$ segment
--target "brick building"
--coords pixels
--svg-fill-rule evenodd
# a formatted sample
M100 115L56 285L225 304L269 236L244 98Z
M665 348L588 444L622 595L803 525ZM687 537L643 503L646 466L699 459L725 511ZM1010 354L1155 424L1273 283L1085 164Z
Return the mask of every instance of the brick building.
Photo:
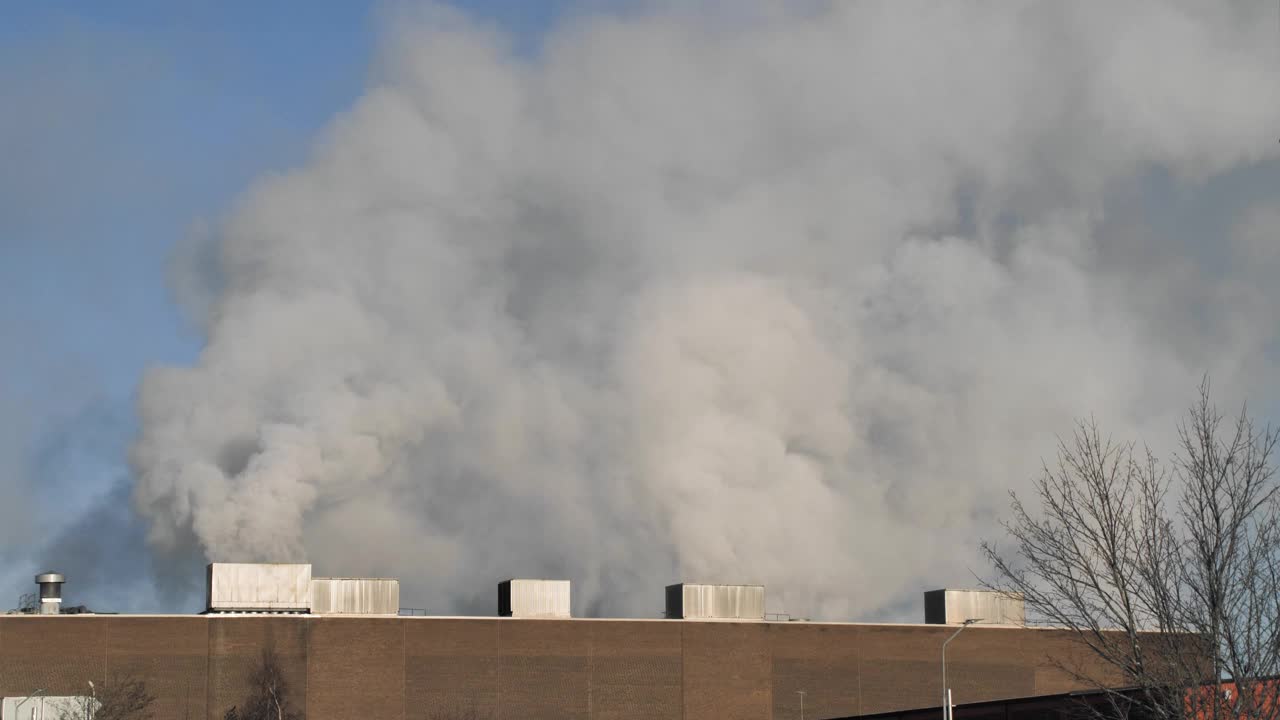
M799 718L797 691L804 690L807 718L840 717L935 705L940 694L939 647L954 627L929 625L640 620L313 616L156 616L0 616L0 696L26 696L40 688L51 695L87 694L86 686L131 677L143 678L156 698L155 719L219 719L248 692L248 676L266 647L274 648L290 684L293 704L311 719L354 718L425 720L456 708L474 708L479 718L733 718ZM957 703L1065 692L1075 686L1047 660L1079 652L1065 633L1056 630L973 626L948 646L948 675Z
M37 576L42 601L27 614L0 616L0 695L14 704L36 696L85 697L128 680L145 681L156 720L221 720L229 708L243 705L268 652L288 685L289 705L307 719L372 718L379 720L754 719L798 717L801 691L808 718L848 716L936 705L941 694L940 649L949 636L948 681L959 703L1059 693L1078 688L1054 663L1088 660L1067 631L1026 628L1020 599L964 590L926 593L926 625L766 621L763 586L682 584L666 587L667 620L571 619L568 581L512 580L499 584L499 617L423 617L399 615L399 585L395 579L312 578L310 565L212 564L208 571L207 614L190 616L69 614L61 606L63 576L53 572ZM989 624L956 631L978 612Z

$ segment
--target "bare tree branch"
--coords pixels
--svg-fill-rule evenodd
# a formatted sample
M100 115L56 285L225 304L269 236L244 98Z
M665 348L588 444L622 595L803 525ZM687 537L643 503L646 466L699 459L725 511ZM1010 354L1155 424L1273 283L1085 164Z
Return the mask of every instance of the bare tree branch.
M1273 458L1280 433L1270 427L1256 428L1245 407L1229 424L1214 407L1207 378L1178 431L1179 447L1172 459L1163 463L1148 450L1104 436L1093 419L1078 424L1071 438L1060 441L1055 465L1045 464L1033 484L1038 506L1034 515L1016 494L1011 494L1010 519L1003 525L1014 545L1006 552L987 542L982 549L995 570L994 589L1021 594L1034 618L1072 632L1083 649L1105 667L1055 657L1050 661L1078 682L1113 691L1110 712L1133 711L1161 720L1193 716L1201 720L1279 720L1275 676L1280 675L1280 495Z
M224 720L303 720L304 714L291 709L289 698L289 686L273 648L269 647L264 649L259 663L249 675L250 691L242 705L232 707L224 713Z

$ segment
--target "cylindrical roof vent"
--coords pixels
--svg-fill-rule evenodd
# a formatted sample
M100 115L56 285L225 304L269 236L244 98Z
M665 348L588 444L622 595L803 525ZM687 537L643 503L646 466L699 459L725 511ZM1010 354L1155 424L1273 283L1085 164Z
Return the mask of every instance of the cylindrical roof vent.
M66 579L62 574L54 572L47 572L35 576L35 581L40 587L40 614L59 614L62 600L62 587Z

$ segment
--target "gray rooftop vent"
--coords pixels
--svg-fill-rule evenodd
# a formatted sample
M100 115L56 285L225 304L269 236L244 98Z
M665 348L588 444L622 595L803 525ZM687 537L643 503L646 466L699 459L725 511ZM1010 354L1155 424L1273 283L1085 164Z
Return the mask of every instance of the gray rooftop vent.
M312 601L311 564L210 563L207 569L206 607L208 612L269 612L306 613L310 611Z
M39 587L39 614L60 614L62 598L62 587L66 579L62 574L54 572L47 572L35 576L35 582Z
M721 620L764 620L764 585L721 585L685 583L666 586L666 617L673 619Z
M499 584L499 604L498 615L505 617L528 618L571 618L570 605L570 580L510 579Z
M315 614L331 614L396 615L399 611L399 580L390 578L337 578L313 577L311 581L312 600L311 612Z
M1025 626L1026 622L1024 598L1019 594L987 590L970 590L940 589L924 592L925 620L926 624L960 624L969 619L979 619L982 624Z

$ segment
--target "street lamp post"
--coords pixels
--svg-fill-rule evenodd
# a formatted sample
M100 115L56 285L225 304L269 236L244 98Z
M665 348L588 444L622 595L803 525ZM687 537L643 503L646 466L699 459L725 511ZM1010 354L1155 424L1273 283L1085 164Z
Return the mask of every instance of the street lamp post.
M943 720L951 720L950 695L946 675L946 647L953 640L966 628L970 625L982 620L982 618L970 618L963 621L960 626L942 645L942 698Z
M807 692L803 690L795 691L800 697L800 720L804 720L804 699Z
M96 688L93 681L89 680L88 684L91 690L91 702L88 709L86 711L86 720L88 720L96 715L97 710L96 695Z
M36 697L44 693L46 689L37 689L30 695L17 704L14 709L15 717L19 716L19 711L22 706Z

